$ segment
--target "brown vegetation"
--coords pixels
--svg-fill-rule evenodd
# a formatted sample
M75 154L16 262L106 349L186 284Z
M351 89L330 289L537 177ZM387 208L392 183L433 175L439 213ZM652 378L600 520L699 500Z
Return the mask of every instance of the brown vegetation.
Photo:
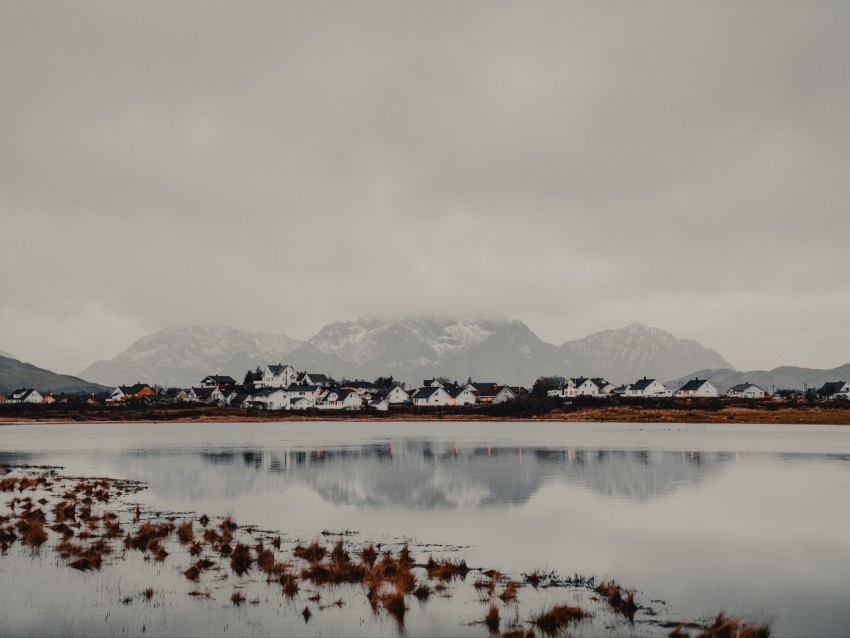
M540 631L547 635L555 635L563 629L571 622L575 622L580 621L588 617L588 613L578 607L574 607L567 605L556 605L538 615L532 619L532 623L540 629Z
M754 625L746 623L739 617L727 617L721 611L712 624L704 628L698 638L769 638L770 634L770 630L769 625Z

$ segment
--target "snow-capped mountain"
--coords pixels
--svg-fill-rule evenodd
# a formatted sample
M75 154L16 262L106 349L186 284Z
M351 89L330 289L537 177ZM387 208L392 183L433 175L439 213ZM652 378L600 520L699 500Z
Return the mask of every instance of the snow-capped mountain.
M528 383L541 374L554 374L563 369L564 361L557 348L540 340L523 322L515 321L426 318L391 320L375 319L337 322L327 325L302 348L292 353L293 365L308 362L302 357L310 350L338 359L339 376L374 378L380 375L391 375L400 380L416 383L427 377L444 376L463 382L470 377L509 383ZM309 361L312 366L320 365L320 360Z
M110 360L96 362L81 372L80 376L111 386L138 382L185 387L198 383L209 374L229 374L240 382L246 370L253 369L260 363L282 362L288 353L301 344L285 335L248 332L231 328L194 326L165 329L137 341L127 350Z
M582 369L575 371L584 376L603 376L615 383L628 383L645 376L663 381L680 377L697 369L710 368L733 368L718 352L689 339L679 339L666 331L641 324L633 324L621 329L598 332L582 339L567 342L561 346L563 352L581 363Z
M138 382L185 386L198 383L206 374L223 373L240 380L246 370L269 363L289 363L299 370L327 373L334 377L370 379L390 375L409 384L419 384L425 378L443 376L463 382L468 379L530 385L539 375L604 376L617 383L629 382L645 374L662 379L673 379L697 369L731 367L720 355L692 341L677 339L664 331L639 325L600 333L558 346L544 342L521 321L481 320L449 318L414 318L395 320L369 318L352 321L339 321L327 325L306 342L298 342L284 335L253 333L227 328L186 327L165 330L141 339L112 360L97 362L82 372L80 376L111 385Z

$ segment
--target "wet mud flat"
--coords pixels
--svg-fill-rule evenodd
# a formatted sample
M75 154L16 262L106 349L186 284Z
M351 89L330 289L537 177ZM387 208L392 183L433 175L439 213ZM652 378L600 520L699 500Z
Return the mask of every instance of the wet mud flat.
M198 512L161 512L142 509L132 496L147 487L142 482L62 475L62 468L7 466L0 469L0 566L2 570L0 634L9 635L468 635L472 636L653 635L755 638L770 635L767 624L719 616L683 622L661 600L641 600L643 594L608 581L580 575L566 577L533 569L521 574L500 573L497 566L468 566L460 548L409 543L402 539L376 544L355 532L322 530L312 539L295 538L279 530L263 530L223 517L213 518Z

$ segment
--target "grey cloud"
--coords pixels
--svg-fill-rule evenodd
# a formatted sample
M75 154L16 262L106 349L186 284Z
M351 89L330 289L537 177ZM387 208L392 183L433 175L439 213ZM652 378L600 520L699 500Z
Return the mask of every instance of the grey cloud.
M0 218L2 222L0 347L47 365L73 371L113 352L122 325L129 345L139 330L183 323L209 322L309 337L324 321L367 314L439 313L514 316L525 320L545 339L557 342L641 320L708 343L744 369L792 363L832 367L850 358L831 341L850 320L850 289L845 272L850 134L845 122L850 100L850 10L845 3L576 4L517 5L506 3L349 4L89 3L39 5L12 2L0 8ZM63 356L42 333L65 323L88 346L101 331L112 334L101 351ZM755 324L764 338L754 341L738 336ZM24 338L27 316L43 331Z

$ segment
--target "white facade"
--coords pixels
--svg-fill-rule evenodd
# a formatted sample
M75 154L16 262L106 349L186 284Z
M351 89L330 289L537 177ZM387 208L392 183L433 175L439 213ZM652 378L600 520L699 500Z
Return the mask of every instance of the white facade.
M389 403L384 399L378 400L370 402L368 407L375 410L380 411L389 411Z
M384 398L389 404L402 404L411 403L410 397L406 391L399 386L396 386L387 392Z
M748 384L746 383L733 386L727 391L727 396L735 398L756 399L763 399L766 393L765 390L754 384Z
M266 365L262 372L262 379L255 382L255 386L267 388L286 388L295 383L297 378L297 374L294 368L290 365L276 364L278 365Z
M457 392L451 392L452 403L459 406L474 405L477 403L477 398L472 387L468 385Z
M17 403L38 404L43 403L44 398L37 390L22 388L23 389L16 390L7 398L6 403Z
M288 396L283 389L267 389L258 391L253 394L250 401L246 401L246 404L256 405L260 405L263 409L272 411L289 409L290 401Z
M511 401L516 399L516 394L507 386L503 386L495 396L492 402L494 404L505 403L503 402Z
M430 387L428 388L422 388L414 395L413 400L414 405L427 406L446 406L451 405L451 397L445 389L441 387Z
M683 387L676 391L675 396L678 398L689 398L693 397L700 398L715 398L719 396L718 390L710 381L695 379L686 383Z
M566 397L589 396L600 396L599 388L593 380L588 378L571 378L567 380L565 387Z
M633 384L629 385L625 392L625 396L630 397L668 397L672 396L672 392L661 383L655 379L647 379L645 378Z

